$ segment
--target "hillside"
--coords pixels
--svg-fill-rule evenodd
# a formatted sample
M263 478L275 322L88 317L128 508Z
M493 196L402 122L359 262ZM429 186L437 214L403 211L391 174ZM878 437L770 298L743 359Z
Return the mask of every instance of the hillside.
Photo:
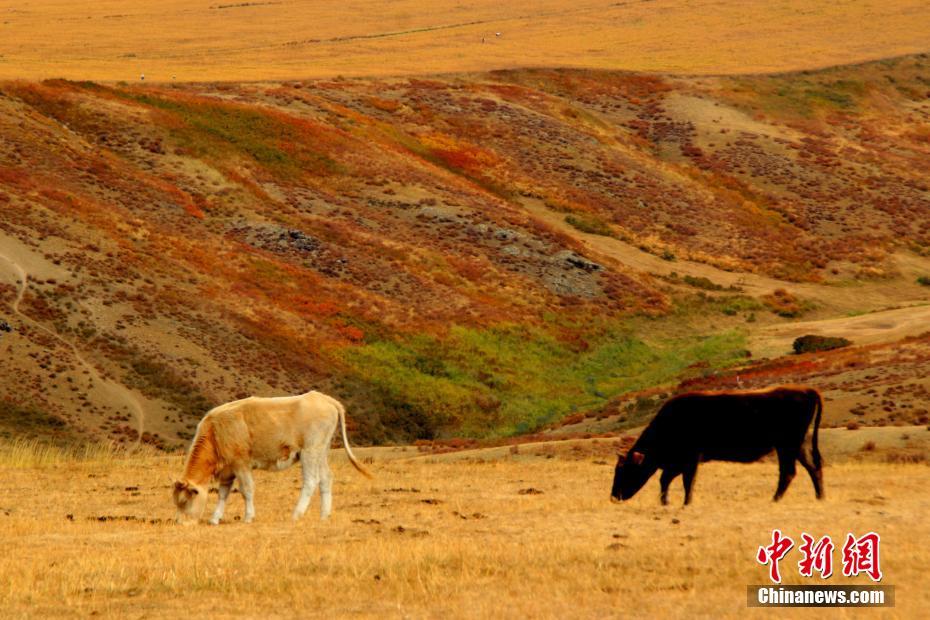
M323 0L104 0L92 3L33 0L26 2L0 0L0 79L46 79L138 80L143 73L148 81L254 80L412 75L542 66L649 71L712 75L786 71L817 68L922 52L930 48L930 9L922 0L850 1L834 3L793 0L748 3L737 0L577 0L569 4L559 0L519 0L505 3L488 1L350 0L336 4Z
M137 85L58 81L0 83L0 316L13 330L0 336L8 370L0 380L0 432L135 440L142 430L145 441L166 447L181 445L207 407L239 396L323 389L347 401L359 440L376 442L465 435L503 435L534 430L579 412L597 411L625 392L669 388L765 357L786 354L790 321L829 321L844 334L851 316L900 307L892 331L873 326L864 346L921 335L930 289L917 281L930 273L930 58L918 56L812 72L756 77L681 77L587 70L520 70L398 79L330 79L283 82ZM859 401L848 401L828 421L842 424ZM927 368L922 348L910 373ZM918 422L919 412L891 423Z

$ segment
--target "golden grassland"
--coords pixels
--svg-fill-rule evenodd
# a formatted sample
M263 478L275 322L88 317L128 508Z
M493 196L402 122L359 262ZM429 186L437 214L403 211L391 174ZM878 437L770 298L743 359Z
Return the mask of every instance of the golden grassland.
M26 1L0 1L0 78L138 79L141 72L153 80L242 80L436 73L522 66L611 68L705 74L767 72L814 68L924 51L930 48L930 8L922 0L865 1L834 3L697 0L582 0L568 4L559 0L449 2L354 0L343 2L280 0L147 0L70 3L53 0Z
M156 617L186 615L214 617L386 617L770 617L771 611L746 609L746 585L765 583L766 569L753 560L757 547L768 543L774 526L798 540L801 531L842 540L848 531L862 534L873 529L882 535L883 584L896 586L896 608L870 611L870 616L917 618L930 603L923 574L930 560L928 521L930 470L925 464L896 464L837 459L825 469L827 501L815 502L808 480L799 476L781 504L769 501L776 475L774 461L750 465L707 464L699 471L694 505L682 509L680 482L673 487L673 506L659 506L655 479L633 501L614 506L607 499L613 468L613 443L596 440L581 444L522 446L515 452L474 452L425 457L411 447L361 450L377 478L368 482L349 468L341 451L333 452L335 511L330 521L321 524L312 512L296 525L288 518L299 488L297 471L257 475L257 521L249 527L236 521L243 502L234 494L224 525L180 527L171 523L169 483L181 468L180 457L83 455L37 463L5 452L0 461L0 541L0 606L5 616L78 616ZM787 583L798 583L796 550L781 565ZM871 583L866 579L832 578L830 583ZM853 611L827 610L830 616L857 617Z

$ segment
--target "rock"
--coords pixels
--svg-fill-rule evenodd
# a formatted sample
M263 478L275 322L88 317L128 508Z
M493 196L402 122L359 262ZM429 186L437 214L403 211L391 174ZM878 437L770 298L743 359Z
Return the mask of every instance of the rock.
M280 254L305 255L318 253L322 248L322 241L297 229L288 229L271 226L254 227L248 226L243 228L233 229L233 233L244 238L250 245Z
M602 270L603 266L584 257L572 251L564 250L553 255L553 259L558 262L564 263L572 267L583 270L590 273L596 271Z
M320 248L320 244L318 240L306 234L299 230L287 230L287 241L292 248L302 252L313 252ZM283 232L281 237L284 237Z

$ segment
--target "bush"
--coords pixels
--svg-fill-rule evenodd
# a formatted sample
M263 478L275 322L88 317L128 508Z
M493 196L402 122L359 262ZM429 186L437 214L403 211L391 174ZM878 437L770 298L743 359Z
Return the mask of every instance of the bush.
M719 291L726 290L724 286L715 283L706 277L686 275L682 279L687 285L700 289L714 291Z
M832 350L849 346L852 344L850 340L840 337L830 337L814 335L806 335L796 339L793 343L793 349L796 355L811 352Z
M786 318L793 318L801 315L812 307L811 302L803 302L789 292L784 289L777 289L771 294L762 296L761 300L771 311L779 316Z
M610 237L615 236L608 224L596 216L588 214L583 215L569 215L565 217L566 223L583 232L593 234Z
M755 320L753 311L763 309L763 305L755 299L747 296L741 296L737 295L720 299L720 307L723 314L730 316L734 316L741 312L750 312L747 316L747 320Z
M930 276L921 276L917 278L917 283L918 283L924 286L930 286Z

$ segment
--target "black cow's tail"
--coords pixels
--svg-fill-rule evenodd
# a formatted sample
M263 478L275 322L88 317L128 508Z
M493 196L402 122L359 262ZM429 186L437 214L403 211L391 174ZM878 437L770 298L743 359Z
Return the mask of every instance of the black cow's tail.
M822 398L820 394L817 390L813 390L815 401L815 408L813 424L812 445L812 454L813 464L815 468L820 469L822 465L822 460L818 445L818 437L822 411L823 407Z

